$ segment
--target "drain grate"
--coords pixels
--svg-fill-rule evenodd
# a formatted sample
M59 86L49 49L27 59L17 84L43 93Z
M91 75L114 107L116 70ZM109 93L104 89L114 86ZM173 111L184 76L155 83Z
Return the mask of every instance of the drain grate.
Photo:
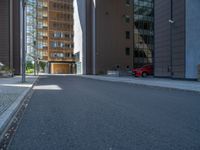
M23 102L15 115L10 122L6 130L0 139L0 150L7 150L11 141L12 141L12 139L17 129L20 122L27 107L33 93L33 91L31 91L25 98L23 101Z
M4 111L6 111L9 106L11 106L14 101L18 98L19 94L14 94L16 93L12 94L14 93L0 93L0 115L2 115Z

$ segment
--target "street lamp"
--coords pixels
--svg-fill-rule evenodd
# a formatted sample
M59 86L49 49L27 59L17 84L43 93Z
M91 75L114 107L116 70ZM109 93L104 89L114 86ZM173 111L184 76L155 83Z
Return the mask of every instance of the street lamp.
M172 24L174 24L174 20L170 19L169 18L169 23Z
M26 14L26 0L22 0L21 3L22 1L22 38L23 42L21 43L23 43L22 50L22 83L25 83L26 81L26 20L25 16L26 18L25 12Z
M175 22L173 16L173 0L171 0L171 18L169 19L170 27L170 45L171 59L170 66L171 64L170 68L171 76L172 78L174 74L173 71L173 38L172 40L173 32L173 25Z

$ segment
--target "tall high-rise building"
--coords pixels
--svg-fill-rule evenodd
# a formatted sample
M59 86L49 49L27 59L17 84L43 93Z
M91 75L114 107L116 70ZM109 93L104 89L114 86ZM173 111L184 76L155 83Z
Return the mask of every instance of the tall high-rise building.
M46 61L49 69L49 72L53 74L68 74L75 73L75 59L73 53L74 48L73 35L74 35L73 28L73 0L38 0L37 5L37 36L38 54L43 61Z
M36 21L37 15L36 11L37 1L35 0L27 0L26 3L26 14L25 12L26 20L25 18L26 26L26 45L27 55L26 60L29 61L34 61L34 56L35 56L37 51L36 44L36 38L37 32L36 28L37 24L37 19Z
M42 61L46 61L50 73L74 73L76 67L78 73L87 74L104 74L109 70L119 70L126 71L133 67L137 67L147 64L154 64L154 75L160 77L195 79L197 78L197 67L200 63L200 42L198 33L200 32L200 19L199 10L200 4L199 0L181 0L177 1L173 0L117 0L41 0L37 0L36 14L37 26L36 41L33 42L37 49L37 54ZM0 36L0 61L11 68L14 68L17 75L21 72L21 53L23 45L22 36L22 23L20 18L22 13L22 6L19 0L0 0L0 33L5 36Z
M134 41L133 46L134 44L133 61L133 66L136 67L140 67L146 64L151 64L153 63L153 59L154 41L154 5L153 0L134 0L134 4L133 2L134 8Z
M37 32L36 37L36 41L37 49L35 53L35 56L40 58L43 62L46 62L46 67L45 67L46 72L50 72L49 67L48 57L49 47L48 40L49 36L48 29L49 28L48 21L48 0L37 0L36 3L36 22L37 26L36 31Z
M200 4L200 0L178 0L180 1L172 0L120 0L116 1L112 0L76 0L74 4L75 8L75 51L79 60L77 64L80 73L87 74L95 74L106 73L107 70L127 70L124 68L139 67L148 64L152 64L154 67L154 75L158 77L162 77L192 79L197 79L198 75L198 65L200 65L200 53L199 49L200 45L199 35L200 31L200 17L199 12Z
M74 28L75 34L75 52L79 58L79 62L77 64L77 68L80 73L87 74L105 74L109 70L117 70L126 72L133 67L139 67L144 65L153 63L153 36L154 38L153 29L153 19L153 0L144 1L144 0L99 0L77 0L74 2L75 14L75 24Z
M169 0L165 1L161 0L155 0L155 51L154 56L155 54L154 60L155 76L161 77L180 78L193 79L197 79L198 75L197 69L200 62L200 40L199 36L200 30L200 15L199 11L200 5L200 0Z
M20 18L22 10L22 6L20 2L20 0L0 0L0 47L0 62L9 67L10 68L15 70L14 73L16 74L20 74L21 72L21 58L22 42L20 34L21 34L23 29L22 30L21 25Z

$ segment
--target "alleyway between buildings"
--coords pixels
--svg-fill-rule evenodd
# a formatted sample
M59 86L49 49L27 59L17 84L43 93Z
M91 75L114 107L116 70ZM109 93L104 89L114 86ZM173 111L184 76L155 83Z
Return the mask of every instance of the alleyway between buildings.
M76 76L43 76L34 88L34 92L29 104L10 146L9 150L42 150L46 149L57 150L170 150L195 150L200 149L200 120L199 116L200 112L200 94L183 91L171 90L132 85L133 84L109 82L83 78Z

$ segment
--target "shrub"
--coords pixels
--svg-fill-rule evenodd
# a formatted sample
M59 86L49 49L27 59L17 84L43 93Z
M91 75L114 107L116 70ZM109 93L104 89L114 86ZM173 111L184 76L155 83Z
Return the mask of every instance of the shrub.
M14 72L14 69L11 69L7 66L2 66L0 69L0 76L13 76Z
M46 63L41 61L40 60L39 65L43 72L45 70L46 64Z
M34 73L34 69L27 69L26 72L28 74L33 74Z

